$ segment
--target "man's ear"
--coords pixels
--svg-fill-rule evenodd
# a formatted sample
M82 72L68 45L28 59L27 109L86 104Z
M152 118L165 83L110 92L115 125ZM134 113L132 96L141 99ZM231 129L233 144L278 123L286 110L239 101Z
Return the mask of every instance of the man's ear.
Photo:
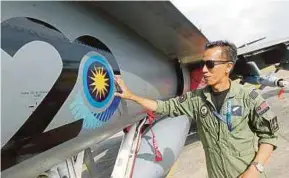
M226 72L228 73L232 72L233 66L233 64L232 63L228 63L228 66Z

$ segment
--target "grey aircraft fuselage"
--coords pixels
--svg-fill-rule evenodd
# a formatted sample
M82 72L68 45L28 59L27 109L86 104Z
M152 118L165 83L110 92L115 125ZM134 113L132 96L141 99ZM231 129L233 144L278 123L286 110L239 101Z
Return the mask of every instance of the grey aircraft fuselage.
M95 12L98 8L67 2L2 2L1 37L1 76L2 80L1 101L1 152L2 160L1 169L3 177L33 177L85 149L106 139L129 125L138 121L145 117L146 111L135 103L128 101L123 101L113 95L115 91L114 75L121 75L128 86L132 91L141 96L158 99L164 99L176 96L178 88L188 88L189 80L183 79L184 82L180 84L178 80L180 76L176 70L176 63L141 37L119 22L100 12Z

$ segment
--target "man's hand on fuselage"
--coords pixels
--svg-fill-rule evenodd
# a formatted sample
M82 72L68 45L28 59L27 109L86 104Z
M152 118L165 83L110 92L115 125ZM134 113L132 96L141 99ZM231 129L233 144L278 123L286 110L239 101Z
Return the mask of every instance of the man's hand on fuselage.
M141 97L140 97L136 95L128 89L124 82L119 75L117 76L115 76L115 80L121 91L115 93L114 95L122 98L123 99L131 100L136 102L145 108L152 111L156 111L157 107L157 102L154 100L149 99Z

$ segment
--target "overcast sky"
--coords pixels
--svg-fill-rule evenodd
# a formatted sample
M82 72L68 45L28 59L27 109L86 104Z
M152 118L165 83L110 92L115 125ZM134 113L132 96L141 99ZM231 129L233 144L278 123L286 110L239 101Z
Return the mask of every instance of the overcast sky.
M278 1L268 0L172 0L172 2L195 26L199 28L210 41L214 40L225 39L233 42L238 46L256 39L263 37L267 37L266 41L289 37L289 0Z

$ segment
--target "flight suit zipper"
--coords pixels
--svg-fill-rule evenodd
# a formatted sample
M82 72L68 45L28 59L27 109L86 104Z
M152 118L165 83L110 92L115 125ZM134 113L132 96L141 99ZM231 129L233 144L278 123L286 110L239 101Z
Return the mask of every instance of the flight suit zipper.
M219 154L220 152L220 156L222 167L222 171L224 172L224 176L225 178L229 178L228 176L225 168L224 155L222 151L224 149L222 149L220 144L221 130L221 120L214 114L213 115L215 116L218 122L217 142L216 146L217 144L219 150L220 150ZM214 105L214 104L209 101L208 101L213 109L213 112L214 113L214 112L217 113L217 111ZM221 108L222 111L223 108L224 102Z
M232 130L232 126L231 111L232 99L235 97L230 96L230 94L228 91L227 95L224 100L223 104L221 108L221 112L223 112L224 106L225 103L227 105L226 116L226 124L227 128L225 128L229 130L230 133ZM220 152L222 156L221 155L221 160L225 177L229 178L228 174L226 170L226 165L224 159L224 154L221 150L225 150L223 149L225 148L221 149L221 147L222 146L218 146L220 147ZM221 123L220 126L219 131L220 129L219 135L219 139L221 139L222 124L221 126ZM228 135L227 136L227 132L224 133L226 133L223 137L223 139L226 139ZM223 145L226 147L227 147L227 145ZM223 143L224 142L220 143L223 144Z
M224 159L224 153L221 151L225 149L221 147L228 146L226 145L222 146L223 142L222 141L220 142L221 139L226 137L226 133L224 137L223 138L221 134L222 130L222 126L221 121L223 120L226 124L227 121L227 119L224 119L217 111L214 104L209 100L207 98L207 101L209 104L213 109L213 114L217 120L218 122L218 124L217 129L218 127L217 134L217 142L216 146L218 146L222 166L222 170L224 173L224 177L227 178L231 178L228 175L227 170L226 172L226 167ZM226 97L225 98L220 111L223 111L224 104L228 104L227 103L228 100L233 98L234 97L230 97L230 93L228 92ZM228 129L228 127L227 123L227 127L223 129ZM229 117L228 120L230 120ZM220 116L222 117L217 117ZM230 105L229 107L231 107Z
M218 128L217 133L217 141L221 140L220 139L221 129L221 124L220 120L223 120L223 122L226 122L226 120L224 120L222 116L218 113L216 108L214 104L209 100L206 101L208 102L210 106L213 110L212 112L215 117L216 118L218 123L217 128ZM224 103L223 104L221 108L221 112L222 111ZM228 96L226 96L225 101L227 97Z

